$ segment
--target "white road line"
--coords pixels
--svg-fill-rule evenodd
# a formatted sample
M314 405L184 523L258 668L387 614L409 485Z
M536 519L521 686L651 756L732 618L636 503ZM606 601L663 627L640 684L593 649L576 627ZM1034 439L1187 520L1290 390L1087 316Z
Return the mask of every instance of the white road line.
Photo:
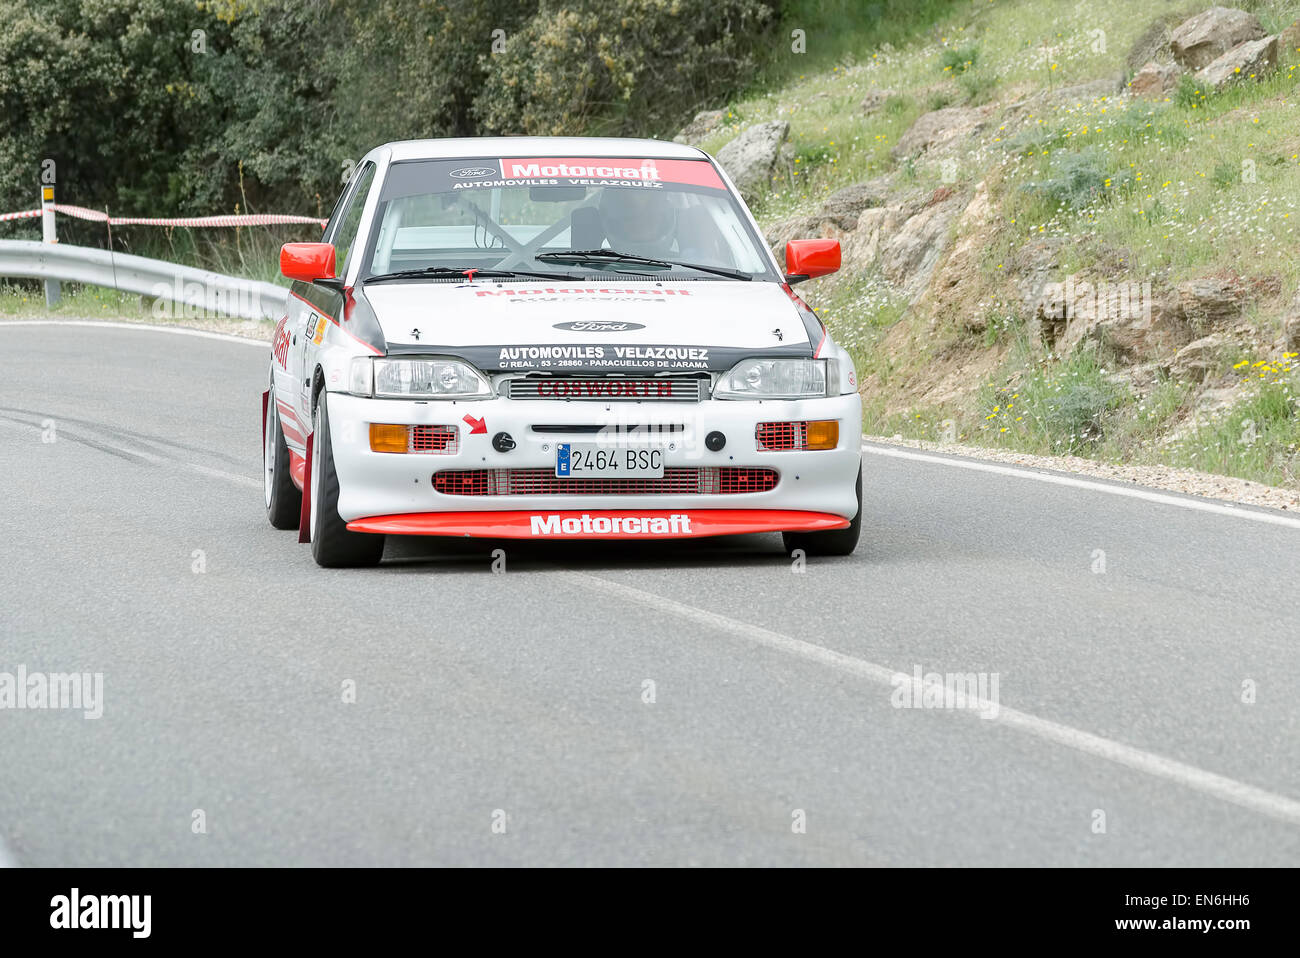
M1182 497L1144 488L1134 488L1039 471L1033 469L947 457L908 450L864 444L861 449L866 453L977 471L1103 493L1252 521L1300 529L1300 517L1290 516L1241 508L1232 504Z
M269 348L269 342L233 335L179 327L165 326L128 322L95 321L83 320L22 320L6 321L0 320L0 329L10 326L64 326L101 328L165 333L190 336L255 346L262 348Z
M1037 737L1186 787L1293 825L1300 824L1300 801L1149 752L995 703L976 699L977 708L954 710L971 717L986 717L997 704L996 717L987 719L988 726L1005 725ZM702 610L665 597L585 573L565 572L558 574L581 587L590 588L716 629L780 652L893 688L898 674L911 683L914 696L923 690L908 674L712 612Z
M3 837L0 835L0 868L15 868L20 867L16 857L8 847Z

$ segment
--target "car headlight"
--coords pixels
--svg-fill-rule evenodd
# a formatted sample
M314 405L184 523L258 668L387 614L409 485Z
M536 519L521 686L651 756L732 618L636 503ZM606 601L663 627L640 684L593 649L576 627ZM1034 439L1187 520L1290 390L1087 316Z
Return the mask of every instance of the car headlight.
M754 358L741 361L719 379L713 391L714 399L760 399L767 398L790 399L824 397L828 395L828 360L783 358L775 359Z
M465 361L445 358L399 359L356 357L352 362L349 379L349 391L355 394L385 398L451 399L471 398L486 398L492 395L491 385L484 375Z

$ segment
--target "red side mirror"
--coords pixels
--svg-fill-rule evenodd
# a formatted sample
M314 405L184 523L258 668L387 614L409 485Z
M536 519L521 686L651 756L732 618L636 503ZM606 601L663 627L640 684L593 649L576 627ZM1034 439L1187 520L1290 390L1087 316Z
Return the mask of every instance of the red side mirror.
M786 260L787 282L793 283L835 272L841 267L841 252L839 240L834 239L803 239L789 241L786 246Z
M283 275L289 279L311 283L318 280L335 278L336 256L334 245L326 243L290 243L283 245L280 256L280 268Z

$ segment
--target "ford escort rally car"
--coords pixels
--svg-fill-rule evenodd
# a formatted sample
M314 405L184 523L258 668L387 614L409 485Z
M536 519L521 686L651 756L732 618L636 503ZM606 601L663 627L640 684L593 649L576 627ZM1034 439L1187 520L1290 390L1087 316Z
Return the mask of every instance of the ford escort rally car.
M387 534L542 539L664 539L777 531L787 547L813 554L848 554L857 544L861 520L861 408L853 363L791 286L840 267L837 240L791 240L781 271L725 170L699 149L654 140L514 137L399 142L378 147L357 165L318 243L288 243L281 252L281 272L292 281L287 310L274 331L263 419L265 506L272 526L297 529L323 567L379 563Z

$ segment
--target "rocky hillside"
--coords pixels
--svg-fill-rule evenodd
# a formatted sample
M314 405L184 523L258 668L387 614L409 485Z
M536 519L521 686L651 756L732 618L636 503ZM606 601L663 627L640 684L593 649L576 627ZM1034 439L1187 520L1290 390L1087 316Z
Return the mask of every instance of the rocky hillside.
M1256 3L1242 9L1155 2L1001 0L967 7L904 47L864 48L831 68L700 115L677 137L714 152L746 193L779 256L787 238L833 236L843 244L843 272L800 289L858 359L869 432L1128 462L1182 465L1296 487L1300 473L1300 305L1296 226L1300 216L1300 11L1294 3Z

